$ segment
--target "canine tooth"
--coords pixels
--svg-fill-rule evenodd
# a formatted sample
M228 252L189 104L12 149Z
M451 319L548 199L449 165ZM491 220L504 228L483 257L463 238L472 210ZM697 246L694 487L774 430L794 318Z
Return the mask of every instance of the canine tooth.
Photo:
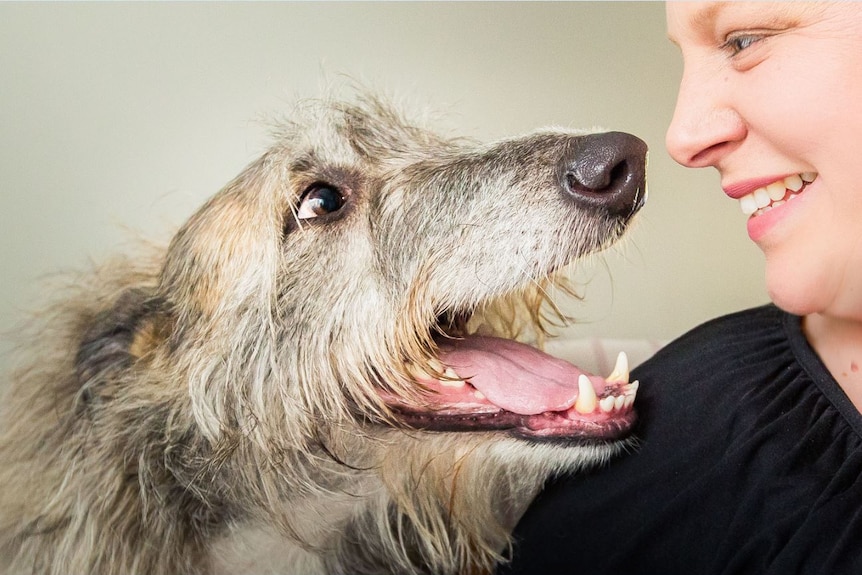
M785 187L793 192L797 192L803 187L804 183L801 177L797 174L786 177L783 183Z
M606 413L609 413L614 409L615 399L613 396L608 396L599 401L599 405L602 411Z
M778 181L770 184L766 187L766 191L770 198L773 202L778 201L782 199L786 193L786 189L784 181Z
M628 385L627 388L627 392L632 394L630 395L636 395L637 392L639 388L639 382L640 381L636 380L635 381Z
M616 363L612 371L605 380L609 382L613 382L628 383L630 375L629 370L629 365L627 356L624 351L620 351L617 357Z
M635 399L635 395L630 395L625 397L624 406L625 409L631 408L633 404Z
M596 408L598 404L597 396L594 388L588 377L584 374L580 374L578 381L579 394L575 406L576 412L584 414L592 413Z
M814 172L805 172L800 174L800 178L805 182L808 183L813 182L816 178L818 173Z

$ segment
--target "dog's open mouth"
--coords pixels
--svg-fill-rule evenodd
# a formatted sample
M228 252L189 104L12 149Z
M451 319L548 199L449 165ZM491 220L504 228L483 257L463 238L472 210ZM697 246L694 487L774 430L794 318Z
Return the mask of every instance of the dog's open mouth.
M430 392L424 405L419 408L392 394L384 394L384 400L412 427L437 431L464 431L509 430L514 434L536 439L612 440L625 434L634 423L635 415L632 407L638 387L638 382L629 383L628 359L622 352L613 371L606 379L586 373L575 366L523 343L496 337L472 335L440 343L439 360L431 360L427 366L409 366L410 374Z

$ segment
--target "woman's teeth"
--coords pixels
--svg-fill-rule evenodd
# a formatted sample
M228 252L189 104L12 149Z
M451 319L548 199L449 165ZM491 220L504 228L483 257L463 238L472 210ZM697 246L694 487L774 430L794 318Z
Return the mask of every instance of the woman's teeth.
M796 197L806 185L814 181L817 176L817 172L804 172L806 173L795 174L755 190L751 193L739 198L741 209L745 215L759 215Z

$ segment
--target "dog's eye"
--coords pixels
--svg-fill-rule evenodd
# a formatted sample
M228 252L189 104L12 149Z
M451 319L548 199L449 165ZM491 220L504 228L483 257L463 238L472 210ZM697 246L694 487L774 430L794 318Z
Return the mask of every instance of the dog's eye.
M338 210L343 207L345 201L344 197L338 189L332 186L325 184L315 184L308 189L303 196L297 212L297 219L309 219L318 217Z

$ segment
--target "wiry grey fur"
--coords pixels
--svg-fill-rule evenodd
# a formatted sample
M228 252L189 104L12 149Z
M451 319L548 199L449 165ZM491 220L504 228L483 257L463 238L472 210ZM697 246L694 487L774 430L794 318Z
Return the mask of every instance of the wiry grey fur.
M538 321L544 288L557 287L550 275L572 260L609 244L623 232L623 223L576 207L560 198L557 160L577 135L556 129L487 145L444 138L405 122L390 108L367 96L356 103L322 101L302 106L281 129L275 145L202 207L178 232L167 249L149 257L118 259L75 281L34 332L29 363L8 381L0 433L0 569L4 573L155 575L221 573L461 573L489 571L506 550L512 525L548 474L598 463L618 451L620 443L565 445L525 441L501 432L433 432L405 429L374 390L384 388L421 405L424 395L403 366L434 356L437 319L486 313L488 325L510 325L518 307ZM338 186L350 199L339 213L301 222L294 217L302 192L317 181Z

